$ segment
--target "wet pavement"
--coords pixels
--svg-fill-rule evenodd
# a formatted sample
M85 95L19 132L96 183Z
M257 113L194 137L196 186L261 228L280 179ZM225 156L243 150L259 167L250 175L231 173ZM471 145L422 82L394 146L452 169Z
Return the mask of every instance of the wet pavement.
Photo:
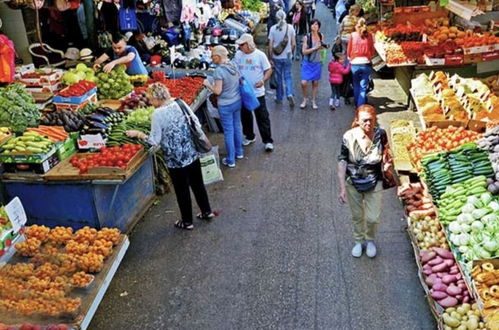
M212 207L222 212L211 224L195 220L193 232L183 232L174 228L173 223L179 216L174 194L163 196L131 233L131 245L91 323L90 329L408 329L435 329L435 324L417 276L417 270L408 236L405 231L402 208L393 189L384 193L382 218L377 240L379 253L375 259L350 257L352 229L348 207L338 204L336 169L341 136L350 126L353 116L353 106L344 106L332 113L327 107L330 90L324 67L319 97L320 110L290 109L286 103L274 105L272 93L267 95L275 145L274 153L265 153L260 140L245 149L245 158L237 163L236 169L223 169L225 181L208 187ZM395 81L375 79L375 89L368 100L378 106L380 125L388 129L390 120L401 118L416 119L415 113L404 111L405 97ZM322 31L332 43L335 31L332 14L320 3L317 17L323 21ZM294 72L297 103L300 103L299 80L299 62L294 63ZM213 140L223 147L223 136L217 135Z

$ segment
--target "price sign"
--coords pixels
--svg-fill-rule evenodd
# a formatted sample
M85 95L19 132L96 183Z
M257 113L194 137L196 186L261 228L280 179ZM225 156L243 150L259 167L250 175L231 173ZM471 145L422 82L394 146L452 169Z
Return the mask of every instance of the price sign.
M17 233L25 225L27 221L27 217L25 211L19 198L15 197L12 201L8 203L5 207L6 212L12 224L13 230Z

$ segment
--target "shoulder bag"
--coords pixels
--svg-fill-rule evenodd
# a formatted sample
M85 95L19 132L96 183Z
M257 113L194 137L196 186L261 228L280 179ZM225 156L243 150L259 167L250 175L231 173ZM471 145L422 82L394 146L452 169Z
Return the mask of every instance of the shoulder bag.
M287 23L286 25L285 34L283 39L282 40L277 46L273 47L272 46L272 50L275 55L279 55L283 53L287 46L289 41L288 30L289 25Z
M184 101L180 99L175 99L175 101L179 106L182 111L188 122L191 134L195 149L199 152L204 153L208 152L212 149L212 145L203 130L197 118L190 108L186 105Z
M382 166L381 173L382 171L383 189L389 189L395 187L399 185L398 179L393 169L393 156L390 148L388 143L388 139L385 131L383 130L381 134L381 139L383 147L383 153L381 166ZM388 170L385 170L385 165L387 164L391 165Z

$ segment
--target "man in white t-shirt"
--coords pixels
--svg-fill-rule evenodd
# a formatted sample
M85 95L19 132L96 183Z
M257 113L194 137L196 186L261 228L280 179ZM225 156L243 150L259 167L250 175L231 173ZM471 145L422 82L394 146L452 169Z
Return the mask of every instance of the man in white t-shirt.
M271 125L268 111L266 107L264 83L269 80L272 74L272 69L265 53L257 49L252 35L245 33L235 43L240 47L233 60L234 64L238 67L241 74L248 82L252 86L260 104L254 111L257 123L262 140L265 145L265 150L269 152L274 150L273 141L271 135ZM244 136L243 145L248 145L256 141L253 126L253 113L243 106L241 114L242 127Z
M292 63L291 58L295 51L296 46L295 31L292 25L286 23L286 15L284 11L279 10L276 15L278 23L271 27L268 38L269 38L268 50L272 65L275 71L274 73L276 78L277 90L275 100L277 104L282 102L285 90L290 107L294 107L293 82L291 72ZM287 44L283 49L281 45L287 34Z

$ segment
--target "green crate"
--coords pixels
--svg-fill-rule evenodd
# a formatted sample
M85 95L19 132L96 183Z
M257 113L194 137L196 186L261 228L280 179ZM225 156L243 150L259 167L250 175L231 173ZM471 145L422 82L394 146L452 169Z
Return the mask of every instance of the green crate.
M55 145L47 153L41 154L31 154L15 153L3 154L5 153L0 154L0 163L21 163L25 164L28 163L35 164L42 163L55 153L57 149Z
M57 154L59 161L61 161L69 157L75 153L76 153L76 141L79 135L80 134L72 134L66 141L62 142L56 143L57 150Z

